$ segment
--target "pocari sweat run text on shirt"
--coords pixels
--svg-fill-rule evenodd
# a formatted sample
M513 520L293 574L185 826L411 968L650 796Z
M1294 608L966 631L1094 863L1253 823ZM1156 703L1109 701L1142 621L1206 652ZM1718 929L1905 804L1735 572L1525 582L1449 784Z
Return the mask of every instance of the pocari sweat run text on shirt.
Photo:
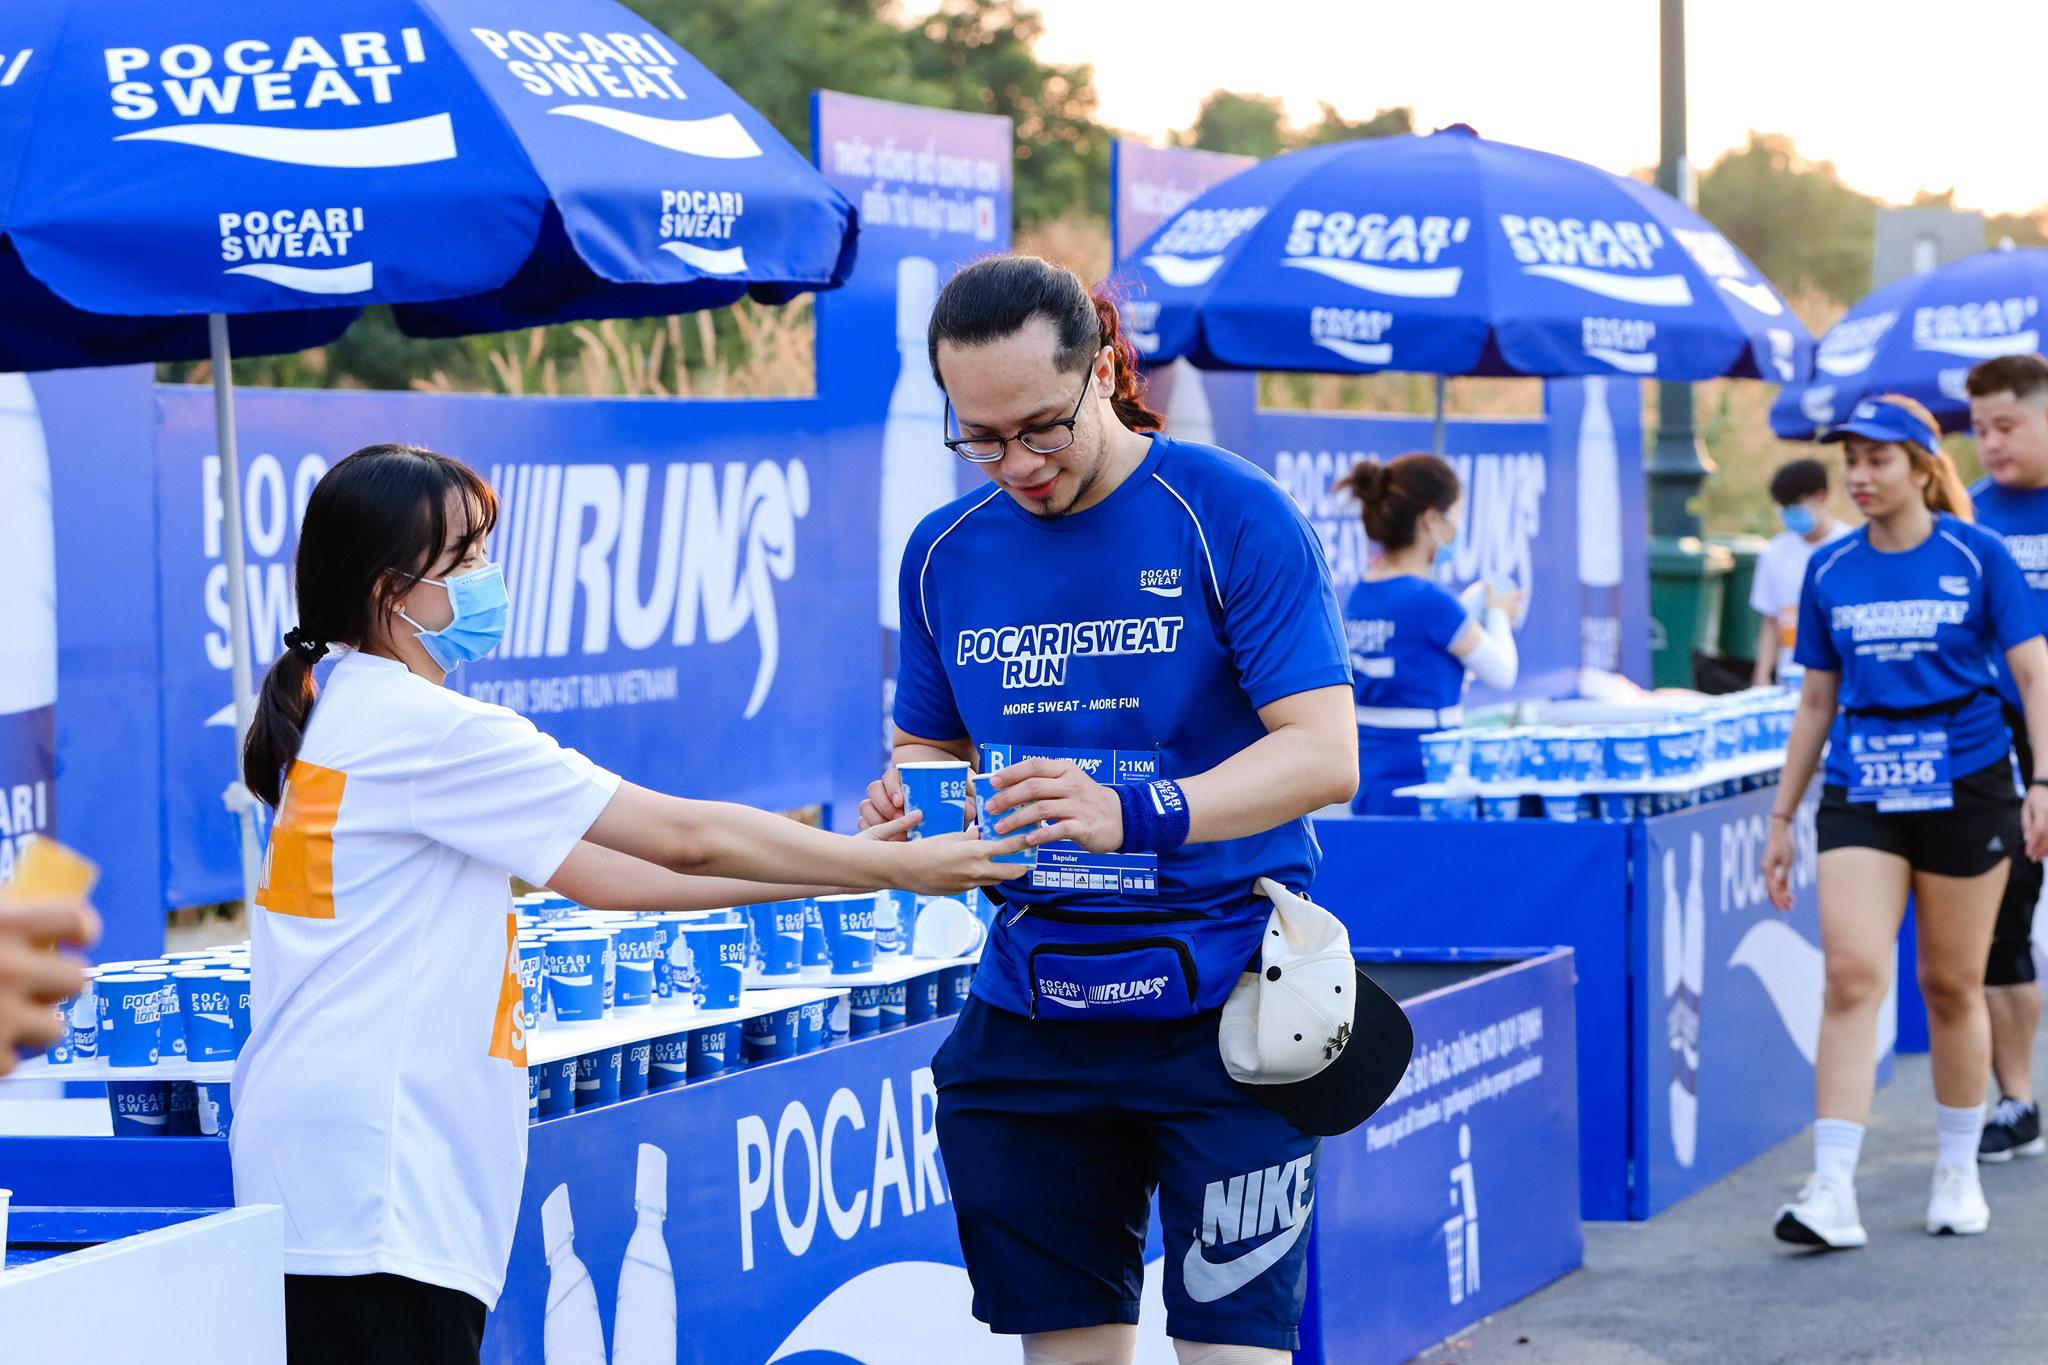
M1958 778L1979 771L2010 753L2011 741L1995 687L1994 663L2010 648L2042 633L2034 594L1998 534L1946 514L1936 514L1932 535L1911 550L1888 552L1872 547L1866 526L1813 555L1802 594L1795 656L1801 667L1839 673L1839 713L1830 735L1825 781L1833 785L1850 785L1850 719L1857 712L1899 712L1954 705L1941 719L1948 731L1949 769Z
M558 744L518 714L427 681L396 660L350 651L339 657L315 706L283 795L251 924L253 1032L233 1075L232 1167L237 1203L282 1205L286 1274L353 1275L388 1273L465 1292L493 1307L503 1285L523 1186L529 1098L523 1012L508 873L540 885L552 878L615 793L621 779Z
M1156 436L1140 465L1098 505L1060 518L1039 519L993 485L970 493L927 517L909 540L900 575L902 644L893 719L904 732L924 739L1156 755L1156 776L1181 779L1209 770L1266 735L1257 708L1297 693L1350 682L1343 631L1327 566L1313 532L1285 491L1249 462L1217 448ZM1305 891L1321 857L1305 818L1248 838L1184 846L1158 857L1156 894L1038 887L1013 880L972 989L985 1003L1020 1014L1033 1013L1032 949L1057 942L1127 940L1151 927L1185 947L1192 1011L1219 1007L1254 952L1271 906L1252 891L1260 875Z

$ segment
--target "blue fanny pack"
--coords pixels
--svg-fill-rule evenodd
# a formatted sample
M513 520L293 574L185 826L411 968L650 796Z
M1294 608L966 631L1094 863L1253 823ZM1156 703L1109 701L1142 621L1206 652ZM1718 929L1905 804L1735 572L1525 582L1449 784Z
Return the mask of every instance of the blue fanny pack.
M1218 915L1193 911L1069 910L1049 906L1013 907L999 912L995 933L973 986L976 994L992 1005L1037 1018L1095 1021L1183 1019L1221 1006L1258 948L1266 917L1261 900L1242 914Z

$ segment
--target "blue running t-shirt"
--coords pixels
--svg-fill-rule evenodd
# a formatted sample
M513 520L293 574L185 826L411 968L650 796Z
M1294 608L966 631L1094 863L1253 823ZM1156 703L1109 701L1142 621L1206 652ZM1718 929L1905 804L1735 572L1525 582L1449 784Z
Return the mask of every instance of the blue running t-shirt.
M1803 667L1838 673L1841 711L1831 733L1825 780L1832 785L1849 786L1848 716L1858 712L1907 711L1956 703L1947 719L1950 771L1957 779L1990 765L2009 752L2011 741L1994 687L1993 662L2012 646L2041 634L2036 603L2022 573L1996 534L1947 514L1936 514L1933 533L1913 550L1886 553L1871 546L1865 527L1813 554L1802 592L1795 658Z
M1350 651L1356 705L1368 707L1446 709L1461 703L1467 676L1464 663L1450 652L1450 646L1470 620L1460 600L1439 585L1411 574L1358 582L1346 603L1343 619Z
M2029 490L2007 490L1987 476L1969 489L1978 525L1999 535L2025 576L2039 606L2048 613L2048 488ZM2008 704L2019 710L2019 697L2001 658L1996 663L1999 689Z
M1207 771L1265 736L1257 708L1297 693L1350 682L1341 622L1327 565L1312 531L1285 492L1257 467L1222 449L1155 436L1142 463L1102 503L1062 518L1039 519L992 485L927 516L909 540L900 574L901 648L893 719L910 736L1027 751L1049 748L1113 753L1129 772L1156 758L1156 775L1180 780ZM1307 819L1295 819L1257 836L1187 846L1158 856L1156 887L1143 894L1008 882L1000 892L1008 901L974 981L974 993L996 1007L1033 1014L1032 949L1049 940L1130 938L1153 932L1185 944L1194 961L1197 1011L1220 1005L1255 950L1271 906L1252 892L1259 875L1306 890L1320 859Z

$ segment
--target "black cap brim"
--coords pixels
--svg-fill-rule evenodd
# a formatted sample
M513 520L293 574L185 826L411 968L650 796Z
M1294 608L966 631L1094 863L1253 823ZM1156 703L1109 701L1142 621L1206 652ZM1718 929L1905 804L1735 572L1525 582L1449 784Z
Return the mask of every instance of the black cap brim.
M1398 1086L1409 1065L1414 1047L1413 1027L1399 1004L1360 968L1356 972L1357 991L1352 1028L1346 1045L1334 1060L1312 1078L1287 1084L1243 1085L1243 1090L1308 1134L1334 1137L1358 1126L1374 1115Z

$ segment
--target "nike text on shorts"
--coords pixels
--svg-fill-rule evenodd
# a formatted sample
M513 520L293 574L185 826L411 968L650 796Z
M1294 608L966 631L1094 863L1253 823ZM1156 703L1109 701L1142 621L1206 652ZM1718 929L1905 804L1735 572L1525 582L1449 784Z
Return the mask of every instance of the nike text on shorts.
M1252 1098L1225 1073L1218 1053L1216 1012L1170 1021L1108 1024L1028 1019L990 1006L972 998L932 1065L938 1089L938 1132L974 1293L974 1315L999 1333L1032 1333L1138 1320L1143 1250L1154 1185L1161 1210L1167 1331L1177 1339L1296 1350L1305 1291L1307 1241L1315 1204L1318 1142Z

